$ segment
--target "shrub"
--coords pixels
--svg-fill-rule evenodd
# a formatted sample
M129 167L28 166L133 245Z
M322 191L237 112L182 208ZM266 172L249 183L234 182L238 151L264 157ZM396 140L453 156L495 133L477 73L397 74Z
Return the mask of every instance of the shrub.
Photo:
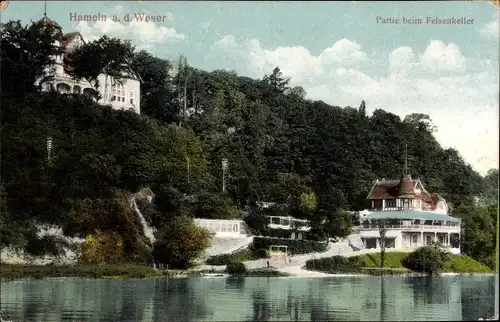
M340 256L334 256L332 257L308 260L306 263L306 268L310 270L315 270L328 272L332 273L341 272L357 272L361 266L361 262L357 259L353 259Z
M170 264L174 267L179 268L185 268L191 265L192 261L200 256L204 250L210 246L211 233L207 230L196 225L192 219L183 216L171 218L166 226L158 232L158 240L154 243L153 254L155 261L166 264Z
M236 262L238 263L231 263L227 265L226 270L227 273L234 275L246 274L247 272L247 270L244 264L240 262Z
M436 275L442 272L444 268L446 262L451 259L451 253L443 249L437 244L433 244L428 246L422 247L413 252L409 254L403 259L402 263L404 267L412 270L418 272L426 273L428 275Z
M274 245L283 245L288 247L288 252L292 254L302 254L314 252L322 252L326 250L326 243L322 242L306 240L292 240L271 238L261 237L254 237L252 247L256 249L269 249L269 246Z
M25 249L29 254L37 256L50 255L56 256L60 255L63 251L63 247L67 247L69 245L65 241L57 237L53 236L44 236L40 238L35 237L28 239Z
M211 257L207 259L206 264L219 266L220 265L227 265L231 263L249 261L258 259L263 258L268 258L269 256L268 252L263 249L255 249L244 249L233 253L216 255Z

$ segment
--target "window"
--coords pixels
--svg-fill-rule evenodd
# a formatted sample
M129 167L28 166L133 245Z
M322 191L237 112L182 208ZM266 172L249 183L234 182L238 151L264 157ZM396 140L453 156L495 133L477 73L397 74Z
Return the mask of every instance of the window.
M239 229L238 224L233 224L233 230L234 232L238 232Z
M134 104L134 95L133 91L129 91L129 100L130 104Z
M219 224L215 224L215 230L216 232L220 232L221 230L220 229L220 225Z
M117 84L113 86L112 92L112 96L111 101L124 102L126 101L125 87L122 85Z
M222 224L221 232L226 232L226 225L224 224Z
M394 199L388 199L390 200L386 200L386 208L396 208L396 200Z
M417 244L417 241L418 237L415 233L413 236L412 234L412 242L413 244Z

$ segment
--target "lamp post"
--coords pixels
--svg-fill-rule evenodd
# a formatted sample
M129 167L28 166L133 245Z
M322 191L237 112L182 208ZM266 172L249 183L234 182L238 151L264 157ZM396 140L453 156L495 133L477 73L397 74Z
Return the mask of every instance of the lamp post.
M51 157L52 141L52 137L48 137L47 140L47 160L50 161Z
M222 192L225 193L226 191L225 181L226 175L226 171L228 168L228 160L225 158L223 158L222 161L222 168L223 174L222 181L223 179L222 188Z

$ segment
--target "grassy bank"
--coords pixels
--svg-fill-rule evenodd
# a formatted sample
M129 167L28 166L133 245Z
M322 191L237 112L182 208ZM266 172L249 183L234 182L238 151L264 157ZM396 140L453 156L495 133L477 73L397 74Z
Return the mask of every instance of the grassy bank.
M453 255L451 259L445 263L444 271L448 273L490 273L492 272L490 268L465 255ZM409 254L402 252L388 252L385 257L384 267L391 268L403 269L402 260ZM380 267L380 253L374 253L372 254L366 254L358 256L357 257L364 267Z
M128 264L116 265L77 265L71 266L67 265L61 266L23 265L0 264L0 276L2 281L22 279L36 279L66 277L71 277L113 279L131 279L154 278L170 278L199 277L206 273L221 273L220 271L192 270L154 270L152 267ZM236 276L249 277L269 277L288 276L288 275L272 269L257 269L245 272L241 274L235 274Z
M130 278L172 277L175 275L170 272L165 270L160 271L156 271L151 267L127 264L107 265L76 265L72 266L68 265L58 266L26 265L18 265L0 264L0 275L2 280L24 279L29 278L39 279L53 277L73 277L96 278L119 278L123 279Z
M380 268L380 253L365 254L357 256L346 258L339 256L308 261L305 266L310 270L324 272L334 274L347 273L377 275L403 275L416 274L410 270L403 267L402 260L409 254L402 252L388 252L385 256L384 267ZM484 265L465 255L453 255L451 259L444 264L444 272L449 273L492 273L491 269Z

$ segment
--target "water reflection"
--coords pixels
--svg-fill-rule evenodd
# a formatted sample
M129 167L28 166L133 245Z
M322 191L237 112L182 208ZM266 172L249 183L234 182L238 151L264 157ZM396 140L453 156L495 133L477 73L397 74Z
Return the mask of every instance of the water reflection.
M467 320L492 315L494 308L494 276L442 277L428 278L422 277L387 277L328 278L206 278L147 280L100 280L66 279L39 281L20 281L1 283L2 300L0 309L18 321L151 321L335 321L358 320Z

